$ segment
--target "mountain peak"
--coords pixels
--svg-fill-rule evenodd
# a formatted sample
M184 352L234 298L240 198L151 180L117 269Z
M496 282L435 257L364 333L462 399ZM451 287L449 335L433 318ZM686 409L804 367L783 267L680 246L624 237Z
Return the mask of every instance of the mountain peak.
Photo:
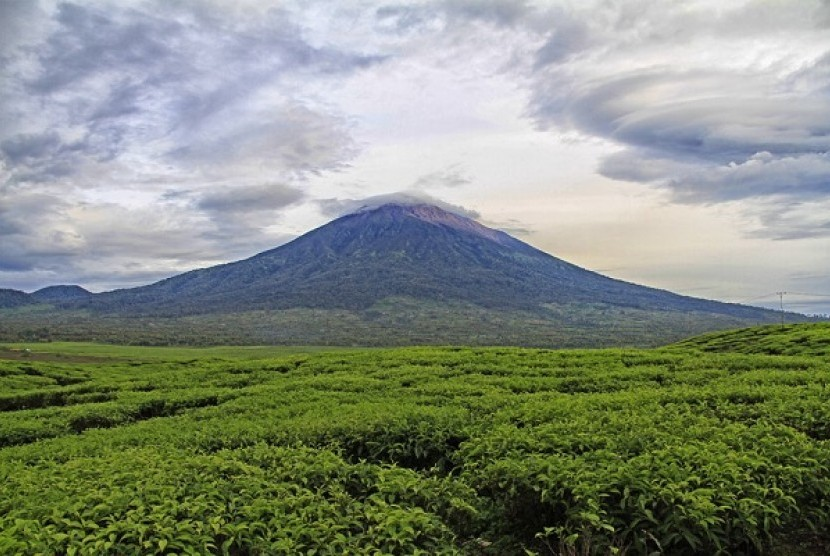
M399 218L414 218L423 222L479 236L503 245L511 245L517 241L505 233L485 226L469 216L418 198L413 197L392 200L386 203L378 205L365 205L351 214L356 215L376 215L394 219Z
M358 200L346 200L337 202L341 209L340 216L345 215L371 211L383 207L392 206L405 207L432 206L463 217L474 219L480 217L478 213L460 206L451 204L417 191L405 191L395 193L379 195Z

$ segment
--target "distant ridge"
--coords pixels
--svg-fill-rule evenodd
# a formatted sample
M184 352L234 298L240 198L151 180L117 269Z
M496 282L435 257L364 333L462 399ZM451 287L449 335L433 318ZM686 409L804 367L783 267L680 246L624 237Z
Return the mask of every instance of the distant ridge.
M58 303L82 299L94 295L94 294L79 286L75 285L57 285L43 288L29 294L22 291L11 289L0 289L0 308L11 308L41 303Z
M10 289L0 289L0 308L13 308L32 303L33 301L28 294L21 291Z
M85 289L76 285L57 285L43 288L30 294L31 299L40 302L59 302L75 300L86 298L95 295Z

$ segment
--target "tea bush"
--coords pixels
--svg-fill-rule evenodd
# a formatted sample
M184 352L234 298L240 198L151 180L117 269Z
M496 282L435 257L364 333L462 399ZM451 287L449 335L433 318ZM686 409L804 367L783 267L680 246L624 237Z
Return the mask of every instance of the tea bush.
M269 354L253 358L240 352L166 350L88 346L99 360L84 362L49 360L0 362L0 553L91 554L655 554L762 554L781 547L794 532L830 529L830 361L812 354L789 356L695 351L687 346L655 350L558 351L510 348L418 348Z

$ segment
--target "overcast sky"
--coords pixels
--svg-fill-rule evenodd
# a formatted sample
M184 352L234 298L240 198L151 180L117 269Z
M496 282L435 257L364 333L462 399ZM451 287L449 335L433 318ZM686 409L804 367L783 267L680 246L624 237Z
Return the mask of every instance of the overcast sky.
M830 313L830 1L826 0L597 0L520 2L515 0L355 1L79 1L0 0L0 287L30 290L57 283L77 283L95 291L142 284L191 269L243 258L281 244L326 222L356 200L404 191L440 199L555 256L614 277L701 297L764 304L779 302L772 292L787 291L784 301L794 311Z

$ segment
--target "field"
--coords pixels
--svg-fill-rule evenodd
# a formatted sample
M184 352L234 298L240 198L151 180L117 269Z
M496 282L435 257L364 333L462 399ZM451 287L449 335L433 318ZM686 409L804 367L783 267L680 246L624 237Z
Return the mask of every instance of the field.
M0 554L595 554L828 554L830 548L830 325L772 326L739 333L709 336L660 349L554 350L511 348L300 349L296 348L151 348L62 343L0 345Z

